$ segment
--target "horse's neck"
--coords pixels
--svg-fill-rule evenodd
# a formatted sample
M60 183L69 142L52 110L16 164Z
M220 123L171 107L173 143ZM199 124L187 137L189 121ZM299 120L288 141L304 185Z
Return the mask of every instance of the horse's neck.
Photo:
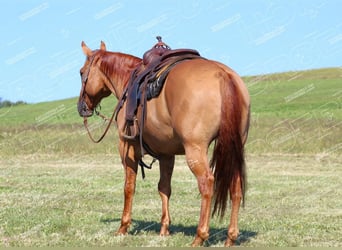
M104 72L110 80L112 85L116 89L115 94L117 98L120 98L130 78L132 71L141 63L142 59L131 55L121 53L113 52L108 52L108 57L103 60L104 64L104 69L103 67Z

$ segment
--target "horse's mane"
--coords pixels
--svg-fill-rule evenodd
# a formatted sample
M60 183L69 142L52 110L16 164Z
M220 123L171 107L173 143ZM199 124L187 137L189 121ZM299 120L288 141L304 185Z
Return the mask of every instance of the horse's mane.
M116 76L121 79L125 79L125 78L129 79L130 74L133 69L137 67L138 64L142 62L142 59L128 54L125 54L117 52L112 52L100 50L97 53L96 58L97 56L95 64L100 58L101 60L100 65L100 69L104 74L108 76L112 76L115 73ZM125 80L124 85L128 84Z

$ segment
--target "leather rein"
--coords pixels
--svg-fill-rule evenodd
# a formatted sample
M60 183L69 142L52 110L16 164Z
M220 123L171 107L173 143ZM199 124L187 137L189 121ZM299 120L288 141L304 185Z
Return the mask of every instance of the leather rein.
M105 120L109 120L109 122L106 128L103 133L98 139L94 139L94 137L92 136L90 131L88 127L87 117L84 117L84 125L88 133L89 138L95 143L97 143L101 142L103 138L104 138L108 131L110 126L113 121L115 114L115 110L113 113L110 119L107 118L101 114L97 111L96 110L96 115L100 116L101 118Z
M82 117L84 118L83 124L84 122L84 127L86 128L89 138L95 143L100 143L107 133L112 123L116 113L116 107L114 110L112 115L110 119L109 119L103 115L98 111L97 111L95 107L95 114L99 116L104 120L109 120L109 123L108 123L106 128L103 133L98 139L94 139L94 138L92 135L88 126L88 121L86 116ZM95 55L91 57L89 66L84 78L82 74L82 88L81 95L83 99L84 97L85 91L85 87L87 82L91 66L92 66L95 56Z

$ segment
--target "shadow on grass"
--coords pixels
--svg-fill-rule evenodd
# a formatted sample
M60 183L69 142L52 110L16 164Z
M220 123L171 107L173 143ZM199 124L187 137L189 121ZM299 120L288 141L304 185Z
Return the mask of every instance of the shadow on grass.
M132 220L132 224L128 234L135 235L145 232L153 232L159 235L160 227L160 223L156 222L137 220ZM227 228L220 228L210 227L210 235L208 239L205 243L205 246L209 246L224 243L227 237ZM195 236L197 228L197 225L185 226L187 225L177 224L178 225L170 224L170 237L174 234L180 233L186 236ZM240 233L236 242L235 245L240 245L244 243L249 241L249 240L257 235L257 232L251 231L240 230ZM105 223L120 222L120 219L101 219L101 223Z

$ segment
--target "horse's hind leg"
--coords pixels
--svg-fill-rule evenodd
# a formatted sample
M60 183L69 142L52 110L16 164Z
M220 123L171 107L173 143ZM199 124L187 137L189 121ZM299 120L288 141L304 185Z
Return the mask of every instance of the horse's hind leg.
M226 243L225 241L225 246L233 246L239 234L238 223L238 215L241 201L242 197L241 182L240 177L238 174L237 176L233 182L231 187L230 190L230 195L232 203L231 211L230 222L228 229L228 233Z
M211 170L208 163L207 154L207 148L196 145L185 146L187 163L193 174L197 177L198 186L201 196L201 206L199 222L196 235L194 240L191 246L198 246L202 245L204 241L208 239L209 235L209 226L210 216L211 204L213 193L213 188L214 178Z
M171 222L169 211L169 199L171 195L171 179L173 171L175 157L173 156L169 156L167 157L162 157L159 159L160 167L160 179L158 185L158 189L162 202L162 208L161 227L160 234L161 236L165 236L169 235L169 226Z

